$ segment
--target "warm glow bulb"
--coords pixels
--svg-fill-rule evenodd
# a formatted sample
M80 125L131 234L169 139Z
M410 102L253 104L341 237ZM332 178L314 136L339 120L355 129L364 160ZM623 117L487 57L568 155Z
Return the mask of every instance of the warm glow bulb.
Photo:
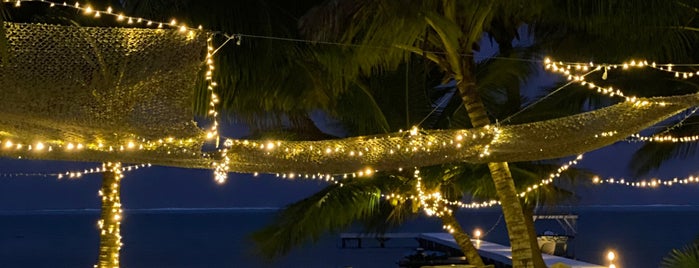
M410 131L410 135L413 136L417 135L419 130L417 126L413 126Z
M614 261L614 260L616 257L615 253L613 251L609 251L607 254L607 259L610 261Z

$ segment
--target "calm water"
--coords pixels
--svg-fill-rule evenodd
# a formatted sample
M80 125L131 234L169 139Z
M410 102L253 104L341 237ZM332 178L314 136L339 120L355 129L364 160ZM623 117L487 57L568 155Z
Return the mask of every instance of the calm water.
M271 220L274 214L274 210L232 210L126 211L122 229L123 242L122 257L123 267L377 267L397 267L394 262L417 245L412 241L388 241L388 249L378 248L376 244L369 243L367 248L357 249L341 249L338 235L328 235L315 244L305 246L274 262L266 262L256 257L248 237L250 233ZM576 258L600 264L607 249L614 248L620 255L621 267L656 267L664 255L671 249L690 242L699 234L699 207L614 207L610 208L581 208L574 210L579 214L578 233L573 245ZM98 239L96 228L97 211L48 212L16 213L5 212L0 214L0 267L91 267L96 262ZM484 240L507 244L504 224L498 211L463 212L458 215L467 231L477 227L486 231L493 228ZM400 228L397 232L440 232L441 225L433 219L417 219ZM546 229L558 230L557 224L537 224L539 231Z

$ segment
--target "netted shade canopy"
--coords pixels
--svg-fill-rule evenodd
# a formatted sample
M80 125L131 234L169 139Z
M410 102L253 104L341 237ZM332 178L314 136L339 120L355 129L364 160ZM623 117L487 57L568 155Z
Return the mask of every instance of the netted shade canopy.
M34 158L60 159L78 161L103 161L102 152L117 151L135 141L141 144L171 137L178 141L190 141L165 150L143 150L120 157L122 161L145 162L154 159L166 160L176 153L187 152L200 152L204 134L193 121L193 105L194 89L206 52L206 34L202 32L182 32L174 30L126 28L85 27L31 24L4 23L8 45L7 53L0 66L0 139L24 144L25 149L40 142L56 153L32 154ZM69 142L71 147L104 146L101 148L62 155L60 151L68 150Z
M206 137L194 122L192 108L196 82L204 65L206 33L155 29L105 28L5 23L9 46L0 66L0 156L75 161L152 163L156 165L193 168L211 168L214 162L227 165L231 172L254 173L337 174L385 170L464 162L478 163L541 160L583 153L614 143L699 103L699 94L654 98L622 103L583 114L527 124L495 126L474 129L415 131L323 141L277 141L225 140L225 154L207 154L200 151Z
M244 172L261 172L307 174L318 174L356 173L368 170L390 170L450 163L466 162L475 163L529 161L556 158L573 155L597 149L625 138L699 103L699 95L692 95L654 98L622 103L594 111L552 120L516 125L460 130L441 130L395 133L383 135L314 142L310 141L292 142L231 140L230 170Z

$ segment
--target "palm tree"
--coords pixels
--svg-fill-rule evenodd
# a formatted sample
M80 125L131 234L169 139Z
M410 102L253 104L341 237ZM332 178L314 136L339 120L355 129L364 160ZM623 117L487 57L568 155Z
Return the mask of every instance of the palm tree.
M307 240L317 239L322 233L340 230L356 220L368 224L367 231L385 231L387 221L389 226L401 222L407 212L417 213L420 203L413 200L376 200L378 193L408 195L420 195L415 188L415 179L403 172L387 172L368 182L364 179L343 181L344 187L333 186L315 195L291 205L281 213L274 223L255 235L261 250L268 257L284 254L294 246ZM359 85L370 94L352 94L352 90L340 97L348 103L370 105L366 108L339 109L338 113L340 119L352 134L360 135L384 131L382 122L390 122L389 131L422 122L422 128L449 127L462 128L469 125L468 117L459 104L453 87L425 88L424 80L430 79L418 57L401 66L398 71L378 74L366 78L365 85ZM421 168L423 187L428 192L440 192L449 200L460 200L462 196L470 192L484 198L493 199L495 195L491 188L483 185L493 185L486 165L455 165L446 165L428 168ZM485 82L479 85L484 98L493 110L506 107L496 104L508 102L507 94L498 92L510 85L518 83L531 73L528 63L513 64L494 59L480 62L476 65L479 77ZM439 216L445 226L450 226L456 241L471 264L483 264L469 237L451 213L444 213ZM543 176L517 168L517 177L522 185L529 185L538 180ZM357 184L364 186L370 184L372 188L363 193ZM545 168L554 169L550 166L529 166L533 170ZM386 210L387 203L393 204L393 209ZM316 220L322 217L328 217L336 220ZM439 79L430 83L439 85ZM406 94L411 97L403 103ZM508 114L504 110L497 114ZM414 121L409 121L406 117L411 117ZM476 178L486 178L485 182ZM409 75L404 72L411 69ZM495 69L501 72L488 71ZM520 97L517 90L517 101Z
M473 127L481 127L491 124L491 120L479 95L473 54L477 49L479 42L490 27L497 22L505 23L502 19L507 18L517 22L540 8L537 3L523 5L510 1L462 1L458 2L446 1L420 1L408 3L392 3L388 1L357 1L353 3L344 3L349 1L331 2L344 8L330 5L311 13L304 25L314 28L322 24L325 29L312 29L313 37L319 39L341 40L366 45L356 50L356 61L352 63L358 66L357 72L369 72L373 68L391 68L405 57L405 53L414 53L430 61L443 71L445 79L454 81L463 105ZM545 266L539 254L534 252L532 232L526 227L533 226L532 219L525 218L507 163L489 163L489 167L505 217L512 247L514 267ZM347 22L334 23L337 18L353 18L352 25ZM375 46L393 47L398 49L377 52Z
M663 259L661 263L661 268L682 268L699 267L699 237L697 237L693 243L684 247L681 249L674 249L665 257Z
M531 1L526 3L515 1L423 1L394 3L387 1L331 1L307 15L303 25L311 37L317 40L338 40L362 46L355 50L356 59L350 62L357 68L350 70L339 68L347 73L370 73L373 68L391 69L404 59L407 52L413 53L431 61L443 71L445 79L454 81L472 126L479 127L491 124L491 120L477 92L478 81L474 71L473 52L477 51L479 42L486 33L497 38L500 33L515 32L523 22L529 23L537 36L563 36L559 39L568 41L567 47L582 47L566 36L570 32L579 33L573 37L587 36L604 37L603 41L618 45L620 41L631 42L633 48L643 48L649 42L649 32L658 33L668 32L672 44L688 46L669 26L684 25L675 19L685 16L688 12L676 12L680 7L677 3L664 4L654 1L628 1L624 2L604 1L569 1L565 2ZM489 163L499 198L502 203L513 252L513 260L515 267L543 266L543 262L532 250L530 233L531 219L525 217L518 199L507 163ZM627 14L637 14L635 10L642 10L641 14L648 14L641 26L635 16L626 16L613 13L619 8L634 9ZM652 46L669 55L676 52L672 46ZM631 36L621 36L616 33L621 25ZM603 54L613 50L602 50ZM669 16L654 14L675 14Z

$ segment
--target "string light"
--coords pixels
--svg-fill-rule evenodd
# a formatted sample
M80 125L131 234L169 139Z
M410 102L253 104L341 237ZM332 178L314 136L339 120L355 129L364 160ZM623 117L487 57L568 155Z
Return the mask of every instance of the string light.
M632 61L619 64L596 64L592 62L588 63L584 63L574 62L576 63L555 62L549 58L545 58L544 63L545 69L563 75L570 81L576 82L582 86L586 86L590 89L596 91L597 93L611 97L622 97L625 101L632 102L639 106L649 105L648 101L639 100L639 98L634 96L628 96L620 90L613 87L603 87L587 81L584 78L589 74L580 74L580 72L586 72L591 70L594 72L604 70L602 78L603 80L607 79L608 70L620 68L626 70L633 68L642 68L646 67L668 72L674 73L675 77L687 79L694 76L694 72L688 72L672 71L673 64L658 64L654 63L650 64L644 60L637 61L633 60ZM655 104L665 105L663 102Z
M638 134L631 135L626 141L633 142L649 142L672 143L678 143L695 142L699 140L699 135L684 136L678 137L671 135L665 134L683 125L685 121L695 114L699 109L699 107L696 107L688 113L679 121L675 124L667 128L661 132L650 137L646 136L642 136Z
M337 177L329 174L323 174L319 173L315 174L307 174L285 173L278 173L274 175L278 178L289 179L301 178L314 180L318 180L322 181L336 184L340 184L341 187L343 185L342 184ZM342 176L343 180L348 178L348 174L346 174ZM255 176L259 175L260 174L256 174Z
M545 65L550 64L556 64L564 67L569 70L579 70L586 71L598 67L610 69L616 69L620 68L623 70L629 70L635 68L648 68L671 73L676 77L686 78L690 78L695 75L699 75L699 71L679 71L674 68L679 67L694 67L699 66L699 64L685 64L663 63L659 64L654 62L649 63L647 60L631 60L627 62L619 63L601 63L597 64L593 62L570 62L554 61L547 57L543 62Z
M218 132L218 113L216 107L219 102L219 100L214 88L218 85L213 79L214 67L213 53L214 55L214 49L212 44L213 40L213 36L209 35L207 39L207 53L205 59L207 68L205 72L205 80L207 83L207 90L209 91L210 95L209 109L207 114L213 119L212 125L207 133L207 139L211 139L216 138L218 142L219 137ZM174 19L172 25L175 21Z
M630 187L643 188L647 188L666 187L678 185L699 184L699 177L695 176L689 176L684 178L662 179L657 179L657 178L646 180L627 180L623 178L615 178L611 177L604 179L597 176L592 178L592 183L597 185L608 184L621 185Z
M440 193L425 194L422 188L422 180L419 175L419 171L417 168L415 172L416 184L416 189L418 193L418 197L412 196L407 196L393 193L385 195L381 195L381 197L387 200L397 200L403 202L407 200L411 200L419 202L425 209L426 214L430 216L436 215L441 211L445 210L435 206L436 203L440 203L444 205L467 209L475 209L491 207L501 204L496 200L491 200L483 202L476 202L466 203L457 200L452 201L442 198ZM543 186L553 183L554 179L559 178L562 174L583 159L583 155L581 154L574 159L569 161L561 166L538 183L528 187L523 191L518 194L521 198ZM430 200L435 202L427 202Z
M358 162L357 169L350 173L328 173L335 176L369 177L380 170L372 166L361 165L361 159L375 158L379 156L384 156L393 158L402 157L410 157L433 154L439 157L449 158L452 153L466 153L470 155L485 157L490 153L489 146L498 140L501 130L497 127L489 126L476 131L470 130L442 132L433 133L420 131L416 128L383 137L360 137L352 138L325 145L320 145L316 142L270 141L227 139L224 143L226 148L233 149L238 153L250 152L265 157L290 159L295 158L321 159L334 158L341 160L349 159ZM313 174L313 172L294 170L295 166L289 166L287 173L306 174ZM466 146L471 143L485 144L479 148ZM251 170L250 173L263 171Z
M466 203L459 201L451 201L443 198L440 192L436 191L428 194L423 190L422 181L419 170L416 168L413 175L416 180L415 189L419 196L410 195L410 196L393 193L391 194L382 194L380 197L388 201L395 200L400 202L404 202L408 200L411 200L418 203L422 207L427 216L440 216L446 213L450 213L454 212L448 206L454 206L459 208L470 209L484 208L499 205L500 201L493 200L482 202L476 202Z
M44 178L53 177L60 179L67 178L71 179L75 179L80 178L86 175L103 173L108 171L104 169L99 167L94 168L86 169L79 171L68 171L56 173L0 173L0 177L46 177ZM123 173L132 171L147 167L151 167L153 165L149 164L144 164L125 166L121 168L121 172Z
M699 141L699 135L683 136L678 137L670 135L656 135L648 137L649 136L642 136L639 134L634 134L627 139L627 141L632 142L647 142L670 143L682 143L695 142Z
M559 167L558 169L536 184L525 188L525 190L519 193L519 196L522 197L531 192L536 190L540 187L553 183L554 179L559 178L563 172L567 171L571 167L579 163L583 158L583 154L579 154L581 155L577 155L575 159L571 160L564 164Z
M146 26L150 26L154 24L158 24L158 28L163 28L163 24L174 29L178 29L182 32L188 32L202 29L190 27L183 24L178 25L174 19L169 23L151 20L146 18L129 16L119 13L114 12L113 8L109 7L105 10L98 10L89 5L82 6L78 1L74 5L70 5L65 2L57 5L61 7L74 9L84 15L89 15L95 18L99 18L103 15L113 16L117 21L122 22L126 21L127 24L132 24L136 23L145 25ZM3 2L10 2L14 1L14 7L20 7L22 2L32 2L46 4L52 8L57 6L56 2L45 0L3 0Z
M436 201L448 206L452 206L464 209L474 209L487 208L495 206L500 205L500 202L496 200L490 200L482 202L474 202L466 203L457 200L453 201L448 200L443 198L436 198L436 196L432 196L433 199L436 199ZM392 200L396 200L402 202L409 200L419 202L419 198L411 195L404 195L393 193L389 194L382 194L380 197L388 201Z
M611 87L602 87L590 82L585 81L585 75L573 74L577 71L587 71L591 69L598 71L604 69L603 80L607 80L607 70L620 68L624 70L632 68L643 68L645 67L667 72L673 73L676 78L682 78L686 79L694 77L694 75L699 73L677 71L673 69L674 64L658 64L654 63L648 64L646 60L637 61L633 60L627 63L618 64L614 64L574 63L555 62L547 57L544 62L546 69L566 76L568 80L571 80L596 91L598 93L612 97L622 97L626 101L632 102L639 106L651 105L646 101L642 101L633 96L626 96L621 90ZM646 142L670 142L674 143L685 142L694 142L699 141L699 135L693 135L680 137L676 137L671 135L662 135L672 129L672 128L666 130L662 133L651 137L645 137L638 134L633 135L627 139L627 141ZM692 114L698 110L696 108L673 128L678 126ZM664 106L666 104L659 101L658 105ZM601 133L604 135L609 133Z
M222 184L226 182L227 181L230 163L230 159L227 153L229 149L225 148L221 150L220 151L221 160L219 161L215 161L213 162L214 172L214 178L217 183Z
M486 145L484 146L483 150L479 156L480 158L491 155L490 154L490 146L495 143L498 139L501 133L499 129L497 127L493 127L493 131L494 133L493 137L490 142ZM490 125L487 125L484 127L486 130L490 128ZM460 147L460 144L458 144L458 147ZM458 135L457 138L458 140Z
M442 200L441 192L435 191L430 194L426 194L423 190L422 182L422 178L420 175L420 170L416 167L413 175L416 180L415 187L418 194L416 201L417 200L425 213L429 216L435 216L440 217L444 215L450 215L453 211L449 207L441 205L440 204Z
M207 89L210 94L209 109L207 113L212 119L213 122L206 135L207 139L215 139L217 149L219 145L220 138L218 130L218 116L217 105L219 101L215 88L217 85L213 78L215 68L213 56L215 52L213 45L213 35L210 34L207 39L207 52L205 60L207 68L205 72L205 80L207 83ZM227 139L224 143L224 148L219 150L221 159L217 161L213 161L214 173L214 178L217 183L222 184L227 181L230 164L230 158L228 155L228 150L233 144L231 140ZM171 25L176 25L176 20L172 19ZM183 26L181 26L181 32L187 29Z
M192 138L182 139L177 139L173 137L163 138L153 141L136 137L125 142L117 143L108 143L99 140L87 143L59 141L39 141L31 143L27 143L21 142L17 139L0 139L0 151L11 151L15 153L32 153L28 156L35 154L57 152L80 152L86 150L104 152L119 152L142 151L166 151L170 154L177 153L175 154L197 155L201 153L191 150L200 142Z

